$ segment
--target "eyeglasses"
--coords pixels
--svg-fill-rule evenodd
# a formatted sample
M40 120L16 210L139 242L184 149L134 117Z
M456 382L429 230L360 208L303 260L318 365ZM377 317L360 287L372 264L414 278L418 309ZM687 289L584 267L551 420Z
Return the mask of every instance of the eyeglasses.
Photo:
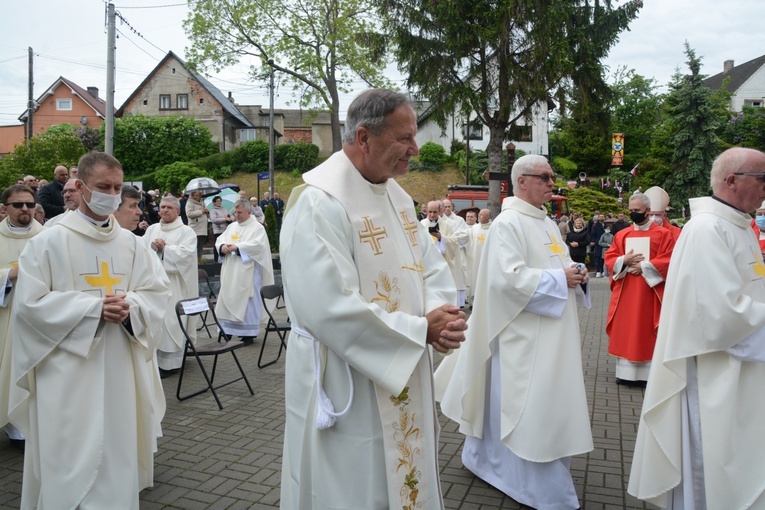
M30 210L35 208L37 203L33 202L14 202L12 203L5 204L6 206L10 206L16 209L21 209L25 206Z
M757 177L759 181L765 183L765 172L735 172L731 175L744 176L748 176Z
M532 174L524 173L523 176L534 177L540 179L542 182L555 181L555 177L554 175L550 173L544 174Z

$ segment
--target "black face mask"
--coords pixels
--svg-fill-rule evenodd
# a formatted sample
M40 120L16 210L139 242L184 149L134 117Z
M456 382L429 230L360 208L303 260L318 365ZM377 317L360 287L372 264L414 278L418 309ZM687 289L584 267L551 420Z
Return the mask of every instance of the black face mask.
M642 212L630 212L629 214L632 221L637 224L640 224L644 222L647 216L645 212L646 211Z

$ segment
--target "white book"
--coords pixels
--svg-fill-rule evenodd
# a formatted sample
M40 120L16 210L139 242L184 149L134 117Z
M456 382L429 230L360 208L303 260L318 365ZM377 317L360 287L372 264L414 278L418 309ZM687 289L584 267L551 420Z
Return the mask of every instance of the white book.
M647 237L627 237L625 245L625 254L630 252L631 250L638 254L642 254L645 262L650 262L650 244L651 238L646 236Z

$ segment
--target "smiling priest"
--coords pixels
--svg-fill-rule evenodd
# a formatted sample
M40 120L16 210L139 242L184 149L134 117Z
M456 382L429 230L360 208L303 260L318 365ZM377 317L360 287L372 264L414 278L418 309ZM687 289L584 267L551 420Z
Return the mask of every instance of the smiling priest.
M14 383L11 396L10 418L23 432L27 438L21 509L68 508L139 509L139 491L153 484L153 453L156 449L157 424L165 410L165 402L153 360L166 302L170 299L168 283L157 257L142 245L140 239L120 227L112 214L120 203L123 174L120 163L108 154L92 152L80 158L78 189L83 196L78 210L66 215L56 228L46 230L29 240L19 259L18 278L12 322Z

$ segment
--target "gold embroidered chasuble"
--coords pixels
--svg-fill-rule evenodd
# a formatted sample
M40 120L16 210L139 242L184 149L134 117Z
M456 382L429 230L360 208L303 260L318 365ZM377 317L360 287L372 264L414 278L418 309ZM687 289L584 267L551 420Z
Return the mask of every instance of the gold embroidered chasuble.
M389 508L442 508L437 461L437 423L432 391L432 364L425 338L427 329L426 312L454 300L454 283L442 258L416 220L412 199L392 180L377 186L364 180L342 151L304 177L307 185L296 202L292 196L282 233L283 274L289 314L295 324L290 339L287 368L287 419L282 485L282 502L291 508L330 505L334 508L378 508L386 502ZM336 410L344 409L349 393L343 360L350 365L356 393L348 415L339 417L332 429L315 431L316 391L311 350L314 337L321 344L323 385ZM358 454L381 469L362 477L351 460ZM320 295L327 295L324 307L306 300L303 293L316 284ZM317 282L296 269L311 259ZM295 331L306 331L310 339ZM332 495L334 486L342 493ZM328 465L348 461L347 465Z

